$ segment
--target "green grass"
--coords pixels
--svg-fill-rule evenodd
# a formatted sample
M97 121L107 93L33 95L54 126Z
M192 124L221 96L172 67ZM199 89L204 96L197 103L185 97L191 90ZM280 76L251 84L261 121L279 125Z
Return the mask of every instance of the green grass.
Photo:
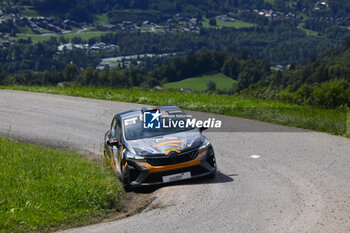
M1 166L0 173L0 232L21 232L36 231L43 232L96 222L110 213L115 211L123 206L124 191L111 170L107 166L86 160L79 154L49 149L35 145L18 143L0 138L0 162Z
M209 19L205 18L202 23L203 27L208 28L223 27L227 27L240 28L253 27L257 25L255 24L239 20L237 20L234 22L227 22L219 20L216 20L217 24L217 26L213 26L209 25Z
M301 24L297 27L300 29L304 31L305 31L308 36L313 36L317 37L318 36L318 32L313 30L307 29L304 27L304 24Z
M143 31L150 32L151 30L151 28L145 27L139 27L139 29Z
M322 109L314 107L293 105L275 101L267 101L231 96L201 93L186 93L175 91L164 91L160 92L154 91L145 91L137 89L119 89L97 88L86 88L82 87L76 88L40 87L13 86L11 87L0 87L0 89L8 89L29 91L91 98L98 99L131 102L153 105L176 105L184 109L216 113L253 119L274 123L325 132L337 135L346 135L346 112L339 110Z
M318 36L318 32L316 31L315 31L301 27L302 30L306 32L307 35L314 36Z
M67 39L72 39L74 37L79 37L83 39L83 40L87 40L91 38L98 37L102 35L108 33L106 32L85 32L87 33L72 34L62 35Z
M276 0L264 0L265 3L269 3L273 5L275 1Z
M33 33L29 27L27 26L22 26L20 27L18 26L20 33L27 34L28 33L29 34Z
M95 25L108 24L108 18L107 13L103 14L97 15L94 17L96 17L94 23Z
M35 17L39 16L38 12L37 11L32 8L34 7L28 6L24 6L23 8L25 9L21 10L20 11L20 15L23 17Z
M168 83L164 85L167 88L172 88L176 89L185 88L190 88L195 91L205 91L207 88L207 84L210 80L211 81L215 82L218 90L225 90L232 88L233 84L237 82L231 78L223 74L217 74L213 75L206 75L198 77L189 78L176 82Z
M36 43L46 41L44 40L48 40L52 37L50 36L43 36L35 34L27 34L23 35L21 34L17 34L17 36L13 38L18 40L21 39L25 39L25 40L30 37L32 41L32 42Z
M47 35L29 34L19 34L15 37L13 38L18 39L26 39L31 36L32 42L36 43L46 41L44 40L48 40L52 37L56 37L57 39L61 36L62 36L66 39L71 39L74 37L79 37L83 39L84 40L88 40L91 38L98 37L106 33L107 32L88 32L84 33L81 33L61 35L53 36Z

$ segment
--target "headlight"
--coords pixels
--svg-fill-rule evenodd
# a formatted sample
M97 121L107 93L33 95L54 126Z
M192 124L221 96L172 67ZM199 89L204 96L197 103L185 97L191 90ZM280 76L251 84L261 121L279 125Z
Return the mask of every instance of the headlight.
M203 143L199 148L199 151L206 149L210 144L209 140L206 138L205 139Z
M144 160L144 157L133 154L131 152L127 151L126 153L126 157L127 159L140 160L138 161Z
M203 143L199 148L198 152L197 159L200 159L207 154L208 150L207 149L210 144L209 140L206 137Z
M146 168L151 167L151 165L147 163L147 162L144 157L136 155L128 151L126 153L126 159L130 161L130 160L139 166L142 167Z

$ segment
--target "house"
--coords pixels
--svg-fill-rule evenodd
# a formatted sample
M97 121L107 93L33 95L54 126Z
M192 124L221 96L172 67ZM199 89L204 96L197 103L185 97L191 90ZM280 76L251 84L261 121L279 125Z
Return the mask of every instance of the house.
M189 22L191 26L197 26L198 24L198 19L196 18L191 18Z
M221 15L214 17L218 20L228 22L233 22L236 20L233 18L229 17L226 15Z
M194 91L190 88L181 88L180 91L183 92L191 93Z
M157 91L162 91L163 89L164 88L160 86L156 86L152 88L152 90Z
M123 27L129 27L133 26L133 22L131 21L123 21L122 24Z
M110 24L104 24L103 26L102 24L102 29L105 31L112 31L116 29L116 25Z

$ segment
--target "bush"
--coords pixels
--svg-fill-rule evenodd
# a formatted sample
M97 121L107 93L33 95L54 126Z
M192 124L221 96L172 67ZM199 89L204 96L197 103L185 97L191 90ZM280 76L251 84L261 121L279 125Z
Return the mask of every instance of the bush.
M314 105L322 107L331 108L335 108L341 106L349 106L350 104L350 83L347 81L343 79L339 80L333 80L322 83L319 87L315 88L315 89L312 94L312 101Z
M350 106L350 84L347 80L341 79L335 79L322 83L321 85L317 84L310 84L312 85L303 84L296 92L292 92L287 89L281 91L274 97L278 100L285 102L298 104L305 105L309 105L316 106L324 108L336 108L342 106Z
M216 83L212 81L209 81L207 84L207 91L212 91L212 92L216 90Z
M209 21L209 25L214 26L218 25L217 24L217 23L215 18L211 18Z

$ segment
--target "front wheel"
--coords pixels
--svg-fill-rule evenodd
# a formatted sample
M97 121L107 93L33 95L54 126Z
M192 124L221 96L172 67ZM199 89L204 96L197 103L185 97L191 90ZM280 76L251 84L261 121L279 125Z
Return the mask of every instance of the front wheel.
M133 189L129 184L124 184L124 189L126 192L130 192L134 190Z
M128 176L126 177L125 178L126 174L126 171L123 170L125 169L124 166L123 167L121 162L120 164L121 170L121 176L124 189L126 192L130 192L134 190L133 189L130 184L130 180Z
M215 179L216 175L216 170L215 172L208 175L207 178L210 179Z

